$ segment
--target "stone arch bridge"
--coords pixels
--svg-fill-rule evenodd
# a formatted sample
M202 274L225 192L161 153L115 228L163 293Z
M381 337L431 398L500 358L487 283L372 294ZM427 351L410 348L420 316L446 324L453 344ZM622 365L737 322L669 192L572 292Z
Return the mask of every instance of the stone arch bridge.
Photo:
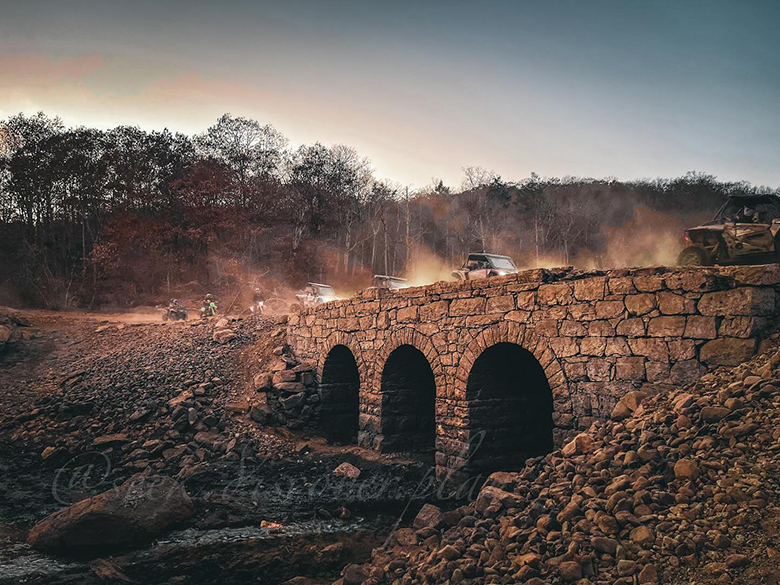
M517 468L529 456L544 454L596 419L608 417L620 397L633 390L656 393L695 379L713 367L738 364L758 352L762 335L775 320L779 265L677 269L658 268L584 272L571 269L532 270L509 276L425 286L394 291L368 289L347 300L333 301L289 316L288 340L298 358L317 364L322 426L330 438L379 450L435 452L437 476Z

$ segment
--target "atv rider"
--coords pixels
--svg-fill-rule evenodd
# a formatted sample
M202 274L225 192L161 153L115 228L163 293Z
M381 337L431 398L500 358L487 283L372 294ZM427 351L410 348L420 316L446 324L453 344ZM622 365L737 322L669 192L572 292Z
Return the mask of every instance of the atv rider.
M262 288L256 287L253 292L252 303L250 309L253 313L262 314L264 310L265 299L261 289Z
M756 223L758 220L758 215L756 212L756 210L749 206L745 206L740 209L735 219L737 223Z
M178 299L173 298L170 301L168 309L169 313L177 315L177 316L186 314L185 308L179 303Z
M164 310L163 315L163 320L187 320L187 311L185 307L180 304L178 300L174 298L170 300L168 307Z
M201 318L205 318L207 317L216 315L217 310L217 306L211 294L207 294L203 302L203 306L201 308Z

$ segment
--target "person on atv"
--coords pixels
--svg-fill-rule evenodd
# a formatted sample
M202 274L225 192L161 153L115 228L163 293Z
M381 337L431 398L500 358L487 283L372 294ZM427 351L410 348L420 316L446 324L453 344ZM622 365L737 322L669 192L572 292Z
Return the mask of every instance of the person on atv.
M253 294L252 303L250 309L252 313L262 314L264 309L265 299L261 289L259 287L255 287Z
M180 315L186 312L184 308L179 302L176 298L170 300L169 307L169 311L173 314Z
M752 207L745 206L740 209L735 219L737 223L756 223L758 220L758 215Z
M217 310L217 306L211 294L207 294L203 302L203 306L201 308L201 318L204 318L216 315Z
M171 299L167 308L163 313L163 320L187 320L187 311L185 307L181 305L177 299Z

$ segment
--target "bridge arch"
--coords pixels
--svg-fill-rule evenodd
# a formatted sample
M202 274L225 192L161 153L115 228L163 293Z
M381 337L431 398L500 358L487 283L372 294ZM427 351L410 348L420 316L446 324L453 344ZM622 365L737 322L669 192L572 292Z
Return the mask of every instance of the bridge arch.
M430 339L412 328L406 328L395 332L387 339L377 357L373 383L373 388L379 402L381 446L382 451L407 451L432 452L435 446L438 426L436 418L437 404L445 394L445 380L438 354Z
M561 367L546 338L540 336L533 330L515 322L503 321L484 329L470 341L460 357L452 390L454 397L459 400L466 400L466 389L469 376L475 361L488 347L504 342L518 345L532 354L544 371L550 386L551 392L554 397L568 395L568 386Z
M320 424L328 441L342 443L355 443L358 438L361 403L361 382L367 379L367 374L359 345L353 337L342 333L335 333L329 337L323 348L317 368L317 374L321 404Z
M520 325L505 322L482 331L469 345L459 365L456 383L456 395L462 400L467 412L468 455L463 463L467 473L489 473L493 471L518 469L527 457L542 455L552 450L554 443L554 389L565 383L558 364L546 340Z

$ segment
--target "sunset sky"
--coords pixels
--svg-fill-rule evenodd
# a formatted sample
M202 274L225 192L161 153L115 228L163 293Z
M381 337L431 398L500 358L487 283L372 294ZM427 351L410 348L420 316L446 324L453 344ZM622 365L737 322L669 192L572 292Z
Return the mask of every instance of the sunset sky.
M465 165L480 165L494 170L508 180L518 180L531 174L631 178L680 175L690 170L708 171L725 180L744 180L780 188L780 1L693 0L543 0L429 2L400 0L381 2L336 0L230 1L45 2L0 0L0 117L43 110L68 124L107 128L121 124L194 133L202 132L225 111L274 125L296 145L315 142L350 144L372 160L378 176L421 187L434 177L458 185Z

